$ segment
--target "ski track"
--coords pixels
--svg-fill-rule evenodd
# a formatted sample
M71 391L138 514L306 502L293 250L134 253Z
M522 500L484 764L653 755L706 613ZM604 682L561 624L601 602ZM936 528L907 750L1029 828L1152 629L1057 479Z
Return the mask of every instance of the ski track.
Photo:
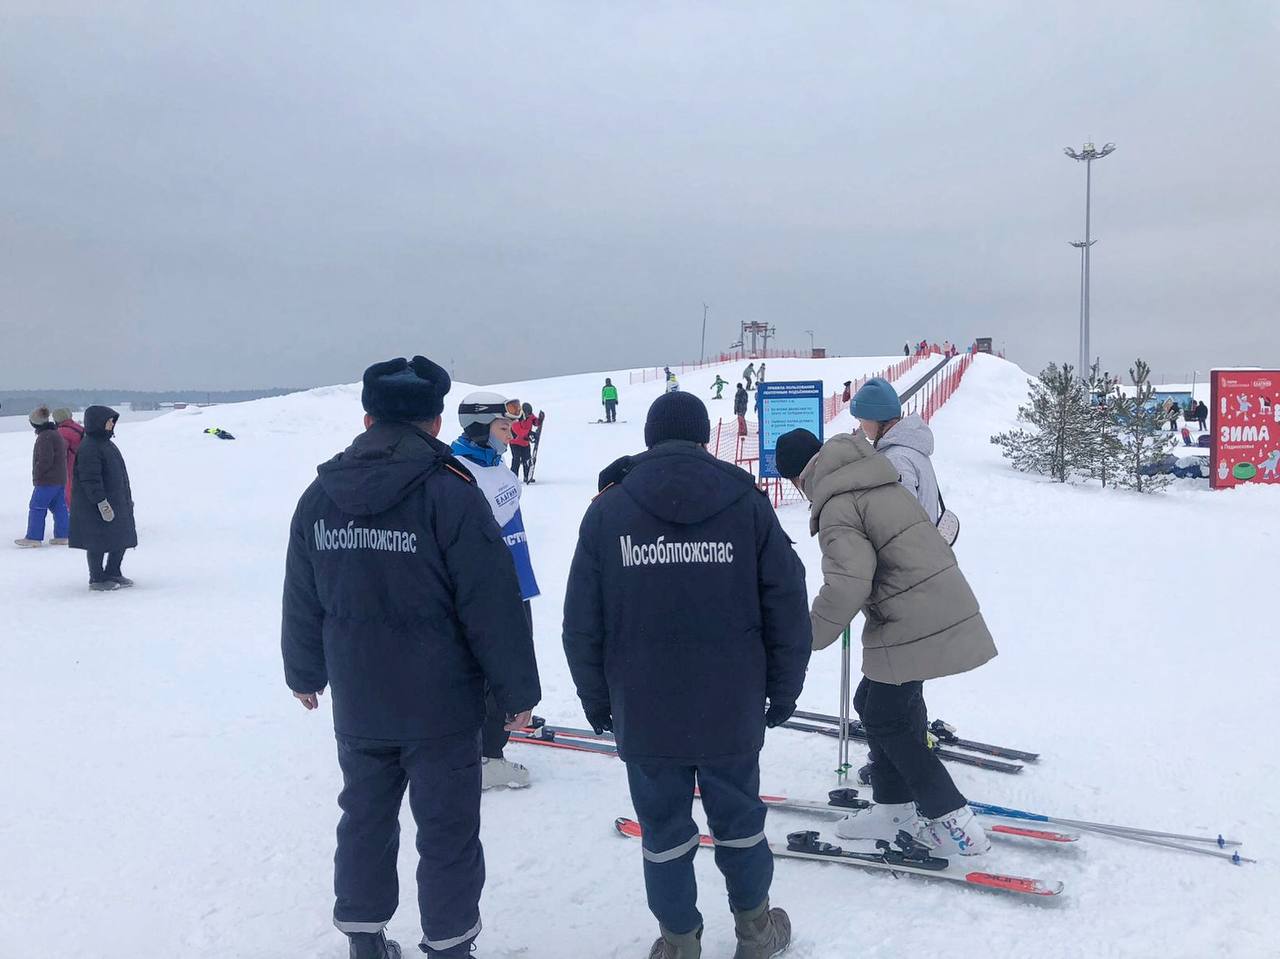
M1263 957L1280 953L1271 921L1280 884L1269 826L1280 816L1277 762L1267 736L1279 675L1274 631L1252 609L1271 595L1280 525L1274 490L1255 488L1211 495L1188 480L1161 497L1060 486L1010 471L987 437L1012 424L1026 374L1005 362L981 356L935 424L940 485L963 524L957 552L1001 648L999 658L976 672L927 684L931 715L952 721L964 736L1043 752L1043 760L1016 777L949 766L970 797L1045 812L1157 828L1235 834L1260 864L1244 867L1086 834L1076 848L1040 850L1005 843L978 868L1065 880L1066 894L1051 904L837 865L779 862L772 899L792 913L799 959L904 957ZM317 464L345 446L360 427L359 387L341 386L243 404L175 412L142 424L123 419L119 436L135 488L141 548L125 560L134 591L90 595L81 552L0 548L0 739L6 744L5 811L0 821L0 957L24 955L33 936L58 954L110 959L169 955L204 959L347 955L329 920L338 776L328 706L308 716L284 688L278 650L279 597L288 518ZM622 764L609 758L512 745L508 754L533 768L533 789L483 798L488 876L479 957L643 956L657 929L645 906L638 845L613 835L613 818L632 814ZM523 508L543 596L533 604L544 700L537 711L555 723L582 724L558 638L564 584L579 522L604 464L641 446L644 412L662 384L631 386L620 372L620 425L595 425L602 372L497 387L548 411L546 442ZM820 799L834 783L836 742L813 734L771 730L762 760L764 791ZM20 535L29 490L30 433L0 434L0 487L13 536ZM770 380L823 377L829 391L899 358L768 360ZM708 958L732 952L732 925L711 855L697 857ZM400 908L389 929L411 952L418 939L412 820L404 809ZM815 653L802 705L835 712L839 652ZM803 506L781 510L817 590L821 570ZM681 375L681 386L705 398L717 370L735 383L743 363ZM823 822L774 809L768 819L772 838ZM200 433L217 424L239 437L226 443ZM731 390L711 413L731 418ZM828 430L849 429L847 412Z

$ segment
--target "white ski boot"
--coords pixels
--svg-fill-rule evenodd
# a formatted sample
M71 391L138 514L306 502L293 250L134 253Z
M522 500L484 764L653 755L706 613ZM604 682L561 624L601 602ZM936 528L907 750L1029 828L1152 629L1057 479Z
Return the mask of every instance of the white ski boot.
M896 840L899 831L904 830L914 836L924 825L913 802L893 804L876 804L868 809L857 810L846 816L835 825L835 832L840 838L854 840Z
M482 791L497 788L507 788L516 789L528 787L531 783L530 773L526 767L519 763L500 758L482 758Z
M991 847L990 841L971 808L967 805L935 819L926 821L916 835L917 839L929 846L941 857L946 858L954 856L967 857L982 856L989 852Z

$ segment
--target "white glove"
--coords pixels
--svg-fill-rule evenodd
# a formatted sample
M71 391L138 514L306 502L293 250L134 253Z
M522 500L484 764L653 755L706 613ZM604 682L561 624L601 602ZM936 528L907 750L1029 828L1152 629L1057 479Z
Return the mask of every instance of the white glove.
M103 520L108 523L114 521L114 512L108 500L104 500L97 504L97 507Z

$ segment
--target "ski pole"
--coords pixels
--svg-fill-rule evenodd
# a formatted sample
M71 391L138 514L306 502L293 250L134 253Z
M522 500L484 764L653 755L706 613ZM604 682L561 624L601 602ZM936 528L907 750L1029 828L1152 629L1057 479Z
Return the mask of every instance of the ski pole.
M971 801L969 805L974 811L984 815L1006 818L1057 824L1083 829L1146 836L1154 838L1213 844L1222 848L1242 845L1241 841L1222 838L1221 834L1217 838L1152 830L1120 825L1067 819L1029 812L991 804Z
M850 650L851 628L846 625L842 638L842 662L841 669L839 751L837 774L838 783L842 784L846 781L851 765L849 760L850 748L850 687L851 683Z
M1139 833L1132 833L1099 827L1093 827L1090 832L1097 835L1146 844L1204 855L1225 860L1237 865L1257 862L1257 860L1241 856L1238 850L1234 849L1227 850L1208 845L1207 842L1186 842L1166 839Z

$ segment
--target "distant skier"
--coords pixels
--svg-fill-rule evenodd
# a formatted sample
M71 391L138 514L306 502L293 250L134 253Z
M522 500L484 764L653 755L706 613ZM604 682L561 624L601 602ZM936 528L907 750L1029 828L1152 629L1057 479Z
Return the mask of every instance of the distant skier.
M528 626L532 632L531 600L540 594L533 568L520 505L520 483L503 464L502 456L512 439L512 423L505 398L498 394L484 391L468 394L460 404L458 414L463 433L452 445L451 452L464 462L485 495L516 568L519 590ZM523 788L530 785L529 771L522 764L505 759L504 751L510 737L506 723L507 714L491 688L486 695L488 714L483 728L482 759L483 788Z
M935 752L927 746L927 713L922 687L924 680L958 674L978 667L996 655L995 645L951 550L916 501L900 485L895 467L860 434L840 434L822 444L806 430L798 429L779 437L775 454L779 474L792 480L811 503L810 532L817 537L823 556L824 584L812 607L814 649L829 647L860 611L864 613L862 679L852 700L869 736L874 808L854 813L837 823L836 834L849 839L891 839L903 829L946 856L979 856L989 850L989 840Z
M343 779L334 870L334 924L350 938L350 959L401 959L402 951L383 931L400 903L397 875L400 809L407 785L417 832L419 906L427 957L457 959L467 956L481 927L479 904L485 876L480 833L481 770L478 734L485 714L485 687L491 689L516 728L527 724L541 694L532 642L520 600L516 571L482 493L467 470L437 438L450 377L439 365L421 356L374 364L363 375L364 430L346 450L318 468L318 477L300 498L290 529L284 586L281 645L287 686L306 709L315 710L324 687L331 686L338 759Z
M618 392L616 387L612 383L611 378L606 378L601 394L601 400L605 410L605 422L612 423L616 421L616 411L618 403Z
M739 431L738 436L747 436L746 415L749 404L749 396L742 383L737 383L734 402L734 413L737 418Z
M744 369L742 377L745 384L745 388L749 391L753 389L753 380L755 376L755 367L754 362L749 362L748 366Z
M1207 426L1206 427L1209 412L1206 404L1201 400L1196 405L1195 415L1198 422L1198 427L1201 432L1206 432Z
M70 410L66 408L60 408L53 411L52 418L57 424L59 433L67 444L67 467L65 491L67 508L70 509L72 496L72 484L75 462L84 434L84 427L75 421Z
M126 550L138 545L130 481L123 455L114 441L119 414L108 406L89 406L84 413L85 436L78 453L74 477L69 542L71 548L85 550L90 576L90 590L109 591L134 586L133 581L122 574L121 567Z
M908 357L911 355L911 351L909 343L905 343L904 346L904 357Z
M759 384L766 382L766 364L762 362L758 369L756 381L758 389Z
M678 380L675 375L669 369L666 374L665 393L671 393L678 392L680 388Z
M229 432L219 427L212 427L204 430L204 433L223 440L234 440L235 436Z
M803 684L810 643L804 571L767 498L756 491L753 476L708 454L710 426L705 404L690 393L658 397L648 412L645 427L646 452L616 461L600 474L601 491L582 521L565 598L564 649L587 720L598 731L613 729L627 772L632 801L643 830L644 874L648 903L661 928L649 959L699 959L703 921L697 908L694 863L700 832L691 815L695 785L699 788L735 922L738 959L764 959L780 954L791 942L790 920L783 910L769 907L773 862L764 831L767 810L759 798L759 755L767 726L774 727L791 716ZM597 944L592 956L609 952Z
M511 424L511 450L512 454L511 471L518 476L523 469L523 479L526 484L534 481L530 475L532 460L532 446L537 429L541 426L542 420L541 414L534 416L532 404L526 402L522 404L520 418Z
M47 406L41 406L29 413L29 422L36 433L32 457L32 474L33 490L29 502L28 523L25 536L14 541L18 547L31 548L43 546L47 514L52 513L54 522L51 545L68 545L69 519L65 496L67 445L51 416Z
M715 392L714 400L722 400L722 396L723 388L728 385L728 381L723 379L718 373L712 386Z
M941 514L939 487L930 457L935 449L934 438L930 428L917 413L903 418L901 402L894 387L881 377L869 379L854 395L850 407L852 415L859 420L861 430L878 451L884 453L898 473L899 481L918 502L936 526Z

